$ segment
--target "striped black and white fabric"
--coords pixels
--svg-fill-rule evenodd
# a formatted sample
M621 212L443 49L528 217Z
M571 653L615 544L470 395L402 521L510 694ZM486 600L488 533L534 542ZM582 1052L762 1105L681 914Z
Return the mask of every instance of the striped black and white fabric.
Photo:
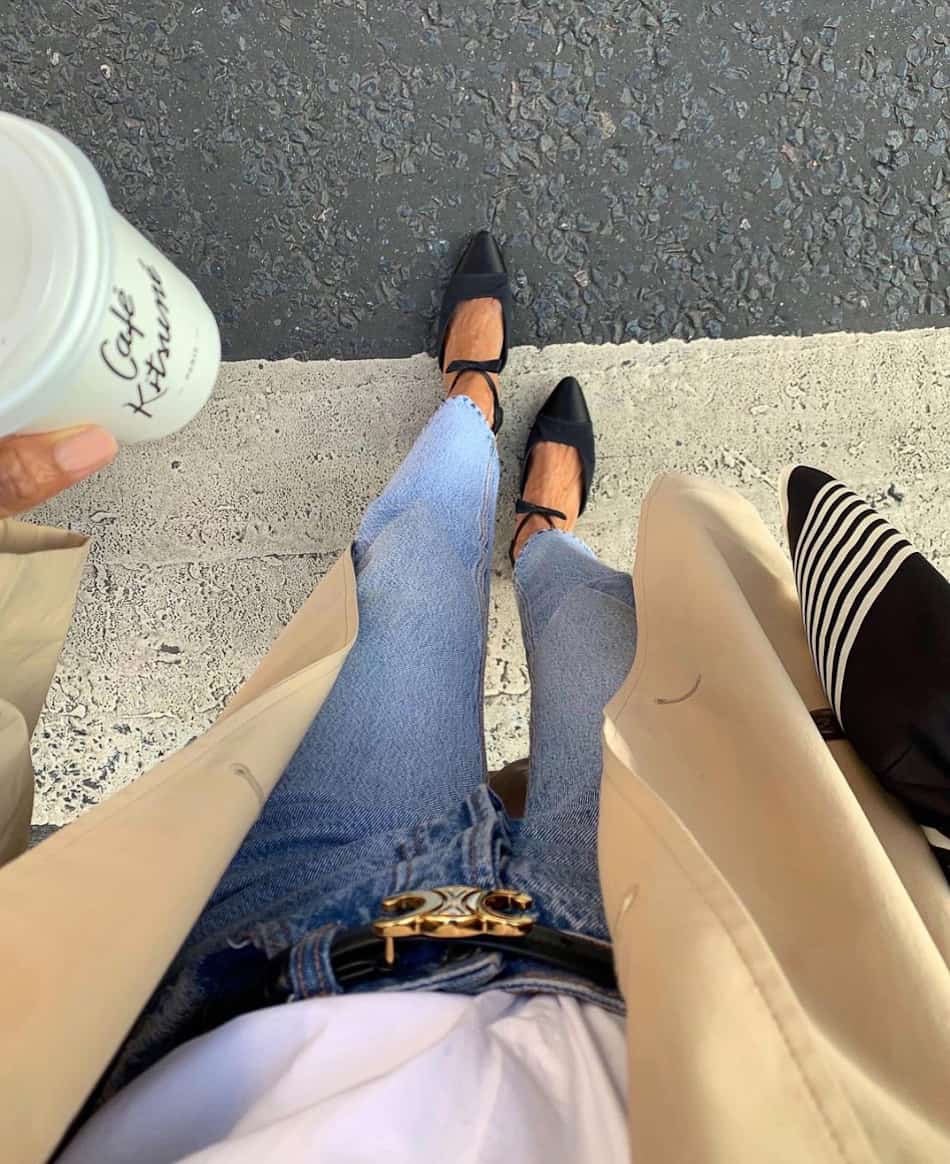
M938 859L950 879L950 585L896 529L847 486L815 468L797 467L787 474L782 487L783 506L806 635L820 680L836 719L860 756L888 789L902 800L925 831Z

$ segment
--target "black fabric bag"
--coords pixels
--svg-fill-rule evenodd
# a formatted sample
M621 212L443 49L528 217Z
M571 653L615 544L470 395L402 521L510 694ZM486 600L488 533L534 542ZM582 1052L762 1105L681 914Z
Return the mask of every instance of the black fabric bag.
M798 466L787 475L782 490L792 560L807 638L825 693L843 731L864 762L925 830L936 858L950 881L950 584L898 531L849 488L820 470Z

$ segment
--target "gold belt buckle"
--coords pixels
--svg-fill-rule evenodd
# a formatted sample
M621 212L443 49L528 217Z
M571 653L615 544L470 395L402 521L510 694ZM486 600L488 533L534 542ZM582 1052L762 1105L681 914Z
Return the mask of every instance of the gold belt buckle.
M386 915L373 921L373 929L384 941L384 954L386 965L395 964L395 940L404 937L426 937L436 939L468 938L482 934L518 938L529 932L536 920L534 915L527 912L534 902L530 895L513 889L499 888L486 890L470 886L450 885L430 889L406 891L384 899L381 907Z

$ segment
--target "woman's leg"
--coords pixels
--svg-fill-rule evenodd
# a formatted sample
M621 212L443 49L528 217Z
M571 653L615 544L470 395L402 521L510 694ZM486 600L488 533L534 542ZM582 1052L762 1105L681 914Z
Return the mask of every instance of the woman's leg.
M250 915L262 918L295 895L352 883L353 872L393 864L395 835L459 805L485 778L482 691L489 581L499 468L492 431L493 395L483 376L464 374L446 381L450 398L434 416L379 499L370 506L353 543L360 623L358 637L331 693L207 907L193 937L220 930ZM463 302L452 319L446 359L496 356L503 332L500 306L493 299Z
M607 937L597 870L596 841L602 759L601 732L604 707L630 671L636 648L636 621L631 577L606 566L575 536L557 529L538 532L524 543L514 573L532 689L531 758L526 810L509 867L510 883L535 894L543 922L601 938Z
M344 847L355 860L363 861L362 842L440 814L462 801L484 778L482 690L489 580L498 475L496 444L481 412L469 398L449 399L437 412L380 498L369 507L353 545L360 623L358 637L335 685L238 854L209 908L215 929L223 923L215 904L236 895L245 899L250 882L258 906L351 865L339 858Z
M425 429L384 493L367 511L353 546L360 624L356 642L327 700L94 1098L97 1105L178 1044L261 1002L272 983L268 959L293 951L293 968L283 988L302 996L331 989L324 962L338 928L365 924L377 914L384 896L419 883L466 879L493 884L499 859L501 821L486 789L482 720L482 688L489 581L499 462L491 427L495 395L483 376L465 373L445 384L450 397ZM461 303L452 320L445 360L486 360L497 355L504 334L498 301L474 300Z

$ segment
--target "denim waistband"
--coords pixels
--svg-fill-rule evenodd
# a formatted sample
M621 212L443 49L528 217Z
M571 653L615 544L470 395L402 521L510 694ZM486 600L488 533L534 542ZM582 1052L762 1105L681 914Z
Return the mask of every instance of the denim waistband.
M406 890L463 883L488 889L513 883L509 869L512 825L499 801L485 785L450 812L423 822L412 829L379 839L380 859L351 870L350 884L306 888L275 908L269 920L248 917L183 949L134 1028L99 1093L103 1100L180 1043L241 1012L265 1005L269 995L260 969L267 960L287 955L286 1002L345 993L334 975L330 954L333 939L340 932L370 924L379 914L383 898ZM572 973L527 960L513 949L512 953L472 950L459 958L449 942L432 943L434 955L400 955L400 969L384 981L362 984L351 991L400 992L422 990L475 994L491 988L521 993L568 994L618 1014L625 1010L620 996ZM541 924L578 933L592 932L582 915L563 913L558 886L552 883L548 892L543 867L533 870L530 888Z
M391 976L355 987L346 993L394 993L425 990L474 995L489 989L500 989L515 993L568 994L582 1001L595 1003L614 1013L623 1014L625 1009L620 993L596 985L579 975L537 963L523 956L514 948L510 954L495 950L462 952L448 940L429 944L414 956L400 955L400 963ZM288 966L288 1001L345 993L334 973L331 954L334 940L346 927L331 923L309 933L291 948Z

